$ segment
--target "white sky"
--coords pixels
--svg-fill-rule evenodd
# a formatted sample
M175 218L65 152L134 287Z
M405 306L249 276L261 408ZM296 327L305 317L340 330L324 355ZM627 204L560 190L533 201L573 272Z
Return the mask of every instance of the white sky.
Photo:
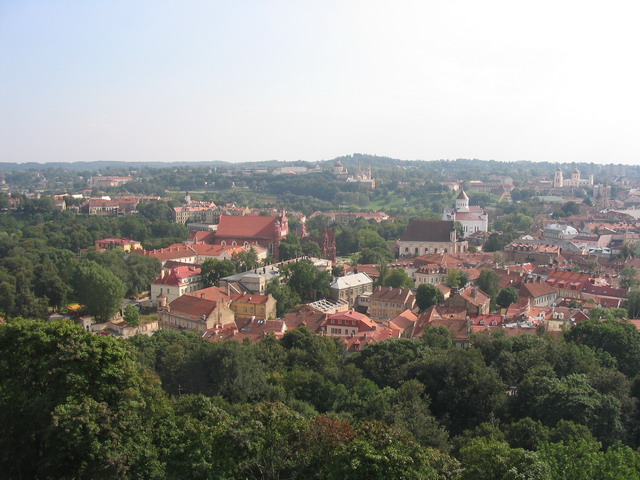
M468 158L573 162L640 163L640 60L639 1L403 0L308 0L142 1L130 0L22 1L0 0L0 162L117 160L124 161L196 161L321 160L356 152L410 159Z

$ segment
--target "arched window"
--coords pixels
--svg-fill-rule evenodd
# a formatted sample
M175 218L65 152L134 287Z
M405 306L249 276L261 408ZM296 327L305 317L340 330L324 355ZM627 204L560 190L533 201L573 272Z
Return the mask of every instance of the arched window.
M221 241L221 245L224 246L226 245L226 241L222 240L224 241Z
M236 241L232 241L232 245L231 243L232 246L237 246L237 242Z

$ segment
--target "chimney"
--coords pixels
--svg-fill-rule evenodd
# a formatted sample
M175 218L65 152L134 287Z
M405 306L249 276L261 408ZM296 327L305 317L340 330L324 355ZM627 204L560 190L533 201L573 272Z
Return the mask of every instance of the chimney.
M478 290L475 286L472 290L472 296L474 299L477 298L478 294Z

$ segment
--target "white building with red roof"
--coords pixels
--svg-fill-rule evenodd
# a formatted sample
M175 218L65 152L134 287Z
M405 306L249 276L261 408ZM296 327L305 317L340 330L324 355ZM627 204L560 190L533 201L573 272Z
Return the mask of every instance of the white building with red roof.
M322 326L321 330L325 335L332 336L346 336L355 335L364 332L377 330L378 325L366 315L352 310L341 312L328 316Z
M481 231L485 232L488 231L488 214L484 209L478 206L469 206L469 198L462 189L456 199L454 208L444 209L442 220L457 221L462 225L462 231L464 236Z
M195 291L201 289L203 286L200 268L195 266L182 266L173 268L169 271L162 269L160 276L151 283L150 296L153 301L161 295L165 296L167 302L171 302L186 293Z

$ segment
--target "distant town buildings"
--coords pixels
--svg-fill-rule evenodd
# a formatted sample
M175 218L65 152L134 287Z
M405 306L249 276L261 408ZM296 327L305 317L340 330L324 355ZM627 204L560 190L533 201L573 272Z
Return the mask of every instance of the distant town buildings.
M348 183L354 183L364 187L365 189L372 190L376 188L376 182L372 175L371 168L370 166L366 169L359 168L355 175L350 175L347 169L340 161L337 160L332 170L333 175L336 177L336 180Z
M132 181L134 179L130 176L95 176L90 178L88 183L91 188L105 188L116 187Z
M589 174L588 178L586 179L581 178L580 172L577 168L573 170L570 178L564 178L562 169L559 168L555 171L553 185L554 188L572 187L582 187L586 186L588 187L593 186L594 182L593 174Z

